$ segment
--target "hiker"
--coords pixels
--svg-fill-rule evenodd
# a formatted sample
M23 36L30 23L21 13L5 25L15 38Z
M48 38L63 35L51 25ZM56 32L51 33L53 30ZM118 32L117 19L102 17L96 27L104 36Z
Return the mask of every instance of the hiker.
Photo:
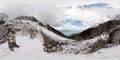
M13 51L14 51L15 46L17 48L21 47L20 46L16 44L15 36L12 36L12 38L11 36L9 40L8 38L8 45L10 50Z

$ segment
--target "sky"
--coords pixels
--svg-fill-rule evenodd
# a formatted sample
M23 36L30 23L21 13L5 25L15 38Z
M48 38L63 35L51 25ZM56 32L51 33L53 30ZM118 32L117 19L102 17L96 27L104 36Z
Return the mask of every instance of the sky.
M0 12L3 12L9 15L10 18L12 19L18 16L33 16L40 20L41 21L49 24L59 30L84 30L90 27L93 27L101 23L108 21L110 19L107 17L111 16L115 16L115 15L120 13L120 3L119 5L120 0L0 0Z

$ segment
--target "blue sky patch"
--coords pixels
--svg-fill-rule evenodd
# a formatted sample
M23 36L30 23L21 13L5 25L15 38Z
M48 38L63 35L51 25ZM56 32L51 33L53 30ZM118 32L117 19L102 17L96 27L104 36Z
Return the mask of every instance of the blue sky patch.
M62 19L62 23L67 24L65 23L72 22L72 19L71 18L67 18L63 20Z
M70 19L66 19L62 20L63 24L67 24L68 23L72 25L81 26L82 25L82 21L71 19L73 18L68 18Z
M70 23L73 25L80 26L82 25L82 22L77 20L74 21Z
M79 6L77 6L77 8L81 9L85 9L98 8L112 8L110 5L110 4L102 2L98 3L92 4L87 5Z

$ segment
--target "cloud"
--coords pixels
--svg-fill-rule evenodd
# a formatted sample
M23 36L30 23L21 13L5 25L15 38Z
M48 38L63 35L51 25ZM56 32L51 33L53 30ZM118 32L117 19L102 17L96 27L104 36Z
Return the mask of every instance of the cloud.
M89 5L77 6L77 8L82 9L89 9L102 8L108 8L108 9L112 8L110 5L110 4L102 2L98 2L98 3L89 4Z
M102 17L96 12L89 10L79 10L79 9L75 7L70 10L65 13L69 16L65 16L68 18L71 18L75 20L79 20L83 22L100 22L100 20Z
M56 6L56 4L52 4L51 2L47 0L43 1L39 0L35 1L29 0L31 1L22 0L22 3L21 1L13 0L11 1L6 1L2 2L2 6L4 6L0 9L2 13L3 12L4 12L8 14L12 19L18 16L27 16L25 15L30 16L35 16L35 17L43 22L49 23L50 25L57 26L61 25L61 23L59 19L63 16L64 12L65 12L64 9L62 9Z
M82 21L71 19L73 18L68 18L70 19L66 19L62 20L62 23L65 24L69 24L77 26L81 26L82 25Z
M60 28L61 26L66 29L69 28L67 29L77 28L75 29L82 27L80 26L81 27L76 26L73 24L66 24L61 21L67 18L72 18L74 20L82 21L83 27L84 25L83 29L85 26L85 30L88 27L92 26L98 23L102 23L104 20L104 22L107 21L107 17L106 16L110 15L114 15L118 13L120 10L120 3L119 5L120 0L115 0L117 1L111 0L0 0L0 7L1 5L0 11L3 12L7 13L11 18L13 18L17 16L26 15L31 16L35 16L35 17L43 22L48 23L53 26L55 27L59 26ZM82 10L77 8L77 6L82 6L86 8L86 6L90 6L91 9L86 9ZM113 8L109 9L105 9L109 7L109 6ZM92 8L95 7L96 9ZM102 9L97 9L100 8ZM64 26L66 27L63 27Z
M105 22L109 20L108 16L114 16L120 12L120 9L118 8L113 7L111 8L107 8L110 6L107 6L103 8L102 7L104 6L99 7L101 6L97 7L88 9L80 9L76 7L79 5L74 5L76 6L73 6L69 9L66 11L65 16L66 16L63 20L62 22L65 24L61 26L56 28L56 29L60 30L64 29L62 30L79 30L80 32L88 28L97 26L98 25L101 23ZM73 24L71 24L75 22L73 21L80 21L80 22ZM79 24L79 26L76 25ZM106 4L109 5L111 4ZM70 7L69 5L68 7Z

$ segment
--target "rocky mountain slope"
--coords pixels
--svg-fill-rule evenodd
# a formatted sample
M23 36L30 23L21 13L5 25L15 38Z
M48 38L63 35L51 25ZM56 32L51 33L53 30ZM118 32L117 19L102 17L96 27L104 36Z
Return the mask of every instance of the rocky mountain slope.
M70 36L66 36L57 30L52 27L48 24L44 24L35 18L31 16L21 16L19 17L18 17L12 20L7 22L6 21L4 25L3 26L7 29L5 29L7 33L2 35L9 37L8 38L10 37L8 36L14 35L27 36L32 39L37 38L42 39L43 41L43 47L44 45L43 49L44 51L50 53L55 52L59 53L74 54L91 53L99 50L103 48L107 48L111 46L111 45L115 45L118 44L120 42L118 37L118 40L117 38L115 38L119 36L118 31L119 33L119 29L120 21L118 20L112 20L99 25L100 26L90 28L78 34L77 34ZM117 40L117 43L116 42Z
M83 31L83 32L75 34L69 37L69 38L74 39L80 41L84 40L91 39L99 35L104 33L108 33L108 35L111 31L119 26L120 26L120 20L111 20L109 21L108 21L104 23L100 24L100 25L95 27L89 28L88 29Z

